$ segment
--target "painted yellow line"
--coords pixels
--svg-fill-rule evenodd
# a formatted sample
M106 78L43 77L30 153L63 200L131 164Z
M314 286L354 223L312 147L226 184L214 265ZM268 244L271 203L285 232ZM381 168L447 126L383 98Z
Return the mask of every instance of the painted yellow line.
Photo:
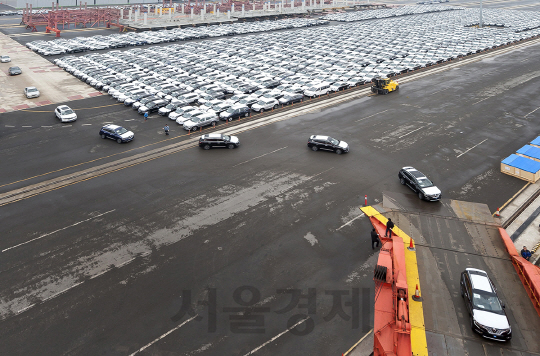
M69 166L56 170L37 175L9 183L4 184L0 186L1 187L7 186L40 177L59 172L68 169L99 161L100 160L127 153L136 150L150 146L179 138L189 136L189 134L182 135L158 141L153 143L138 147L127 150L123 152L119 152L114 154L98 158L88 161Z
M68 169L99 161L100 160L112 157L130 152L136 150L151 146L165 142L192 135L189 132L186 134L169 138L145 145L124 151L125 152L120 152L110 155L83 162L70 166L51 171L41 174L9 183L4 184L0 186L1 187L7 186L18 183L55 173ZM236 134L240 133L254 129L249 127L244 130L238 131ZM268 123L258 127L264 127L273 123ZM237 122L240 123L243 119L238 119ZM197 133L192 133L193 135L197 135ZM232 125L231 128L235 128Z
M377 210L370 206L366 206L368 207L360 207L360 209L366 216L371 217L375 215L378 215L379 213Z
M110 107L112 106L123 105L122 103L117 103L115 104L106 105L87 108L81 108L75 110L91 110L99 108ZM42 111L27 109L22 109L18 111L22 111L29 112L46 113L49 113L55 111L53 110L46 111Z
M197 147L194 143L193 146L186 147L177 151L164 154L157 157L152 158L136 163L120 168L110 171L98 174L94 176L78 181L70 183L65 184L61 186L44 191L31 195L13 201L7 202L9 203L0 204L0 207L6 205L21 201L30 198L43 194L56 190L83 182L112 173L128 168L144 163L176 153L192 148Z
M428 356L427 342L425 328L423 308L423 303L420 301L414 301L411 297L415 295L416 285L418 285L421 292L416 254L416 252L408 250L407 247L409 247L411 238L400 229L396 225L393 231L396 235L402 238L405 246L405 253L406 269L409 298L409 319L411 326L411 342L412 354L415 356ZM382 223L386 225L387 218L380 214L373 207L366 207L366 210L370 211L370 213L376 212L378 213L372 215Z
M7 186L36 178L45 176L50 174L59 172L67 169L76 167L81 166L85 164L92 163L103 159L112 157L118 155L124 154L129 152L161 143L172 140L191 135L189 132L186 134L162 140L149 144L145 145L121 152L80 163L41 174L9 183L4 184L0 186L1 187ZM274 122L270 122L254 127L248 127L237 132L234 134L237 134L255 129L261 127L262 127L276 123ZM1 206L32 197L41 194L48 192L49 191L47 191L40 193L7 203L0 206ZM88 180L94 177L83 180L69 184L49 190L56 190L61 188L67 186ZM149 159L132 165L121 168L122 169L129 167L152 160L153 159ZM98 175L98 176L115 172L112 171ZM240 123L243 119L238 119L237 122ZM199 134L194 132L193 135L197 135ZM231 128L235 128L232 125ZM164 155L159 157L166 156Z

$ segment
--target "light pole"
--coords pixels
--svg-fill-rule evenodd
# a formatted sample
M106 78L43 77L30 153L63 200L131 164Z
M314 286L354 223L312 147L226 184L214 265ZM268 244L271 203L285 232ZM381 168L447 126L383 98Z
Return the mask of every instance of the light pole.
M483 27L483 23L482 8L482 0L480 0L480 13L479 28L482 28Z

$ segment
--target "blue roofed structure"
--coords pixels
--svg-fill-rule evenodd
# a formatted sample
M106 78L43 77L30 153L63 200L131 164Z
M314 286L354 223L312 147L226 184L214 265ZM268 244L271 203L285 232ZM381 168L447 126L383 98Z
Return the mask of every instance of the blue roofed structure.
M524 157L534 159L532 160L540 161L540 147L537 147L529 145L525 145L517 151L517 154Z
M536 138L532 141L531 140L531 145L539 146L540 148L540 136L539 136Z

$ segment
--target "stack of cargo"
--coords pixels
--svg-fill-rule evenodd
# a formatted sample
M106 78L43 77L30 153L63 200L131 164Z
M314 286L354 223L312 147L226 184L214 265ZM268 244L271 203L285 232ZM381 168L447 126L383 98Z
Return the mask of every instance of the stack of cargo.
M540 135L528 145L522 147L517 152L504 159L501 163L501 172L533 183L540 179Z

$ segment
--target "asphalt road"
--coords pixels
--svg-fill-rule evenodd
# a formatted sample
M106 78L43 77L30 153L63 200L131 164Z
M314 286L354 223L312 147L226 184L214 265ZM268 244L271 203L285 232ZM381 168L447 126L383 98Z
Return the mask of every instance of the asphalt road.
M383 191L408 192L397 180L398 168L411 164L430 176L448 198L486 203L493 211L525 184L499 172L500 161L537 136L540 128L534 110L540 107L538 79L540 75L539 46L533 46L402 85L396 94L364 98L239 134L241 148L205 151L195 147L0 207L1 292L0 299L0 355L128 355L151 343L140 355L245 355L254 350L254 355L326 355L343 353L370 329L373 288L371 272L377 256L369 248L369 222L357 210L367 194L369 203L381 201ZM133 110L127 109L105 96L70 103L81 116L72 126L60 125L46 106L41 112L2 114L0 161L2 192L91 167L186 139L184 131L175 124L168 142L161 129L170 120L156 116L145 122ZM310 134L327 134L350 143L351 153L339 156L328 152L311 152L305 145ZM121 145L98 137L99 126L107 121L122 124L136 132L135 141ZM264 317L247 329L234 329L239 313L223 307L240 307L236 302L268 310L250 310ZM277 290L294 288L307 295L309 287L316 289L311 311L307 307L308 298L300 298L300 304L283 313L275 313L288 306L291 296ZM235 289L250 285L261 292L251 305L248 290L241 294L244 301L233 298ZM343 315L332 316L333 294L342 293ZM180 310L189 293L200 321ZM314 329L302 337L286 331L299 321L298 330ZM211 299L215 289L215 304L197 306L197 301ZM215 307L215 323L207 313Z

